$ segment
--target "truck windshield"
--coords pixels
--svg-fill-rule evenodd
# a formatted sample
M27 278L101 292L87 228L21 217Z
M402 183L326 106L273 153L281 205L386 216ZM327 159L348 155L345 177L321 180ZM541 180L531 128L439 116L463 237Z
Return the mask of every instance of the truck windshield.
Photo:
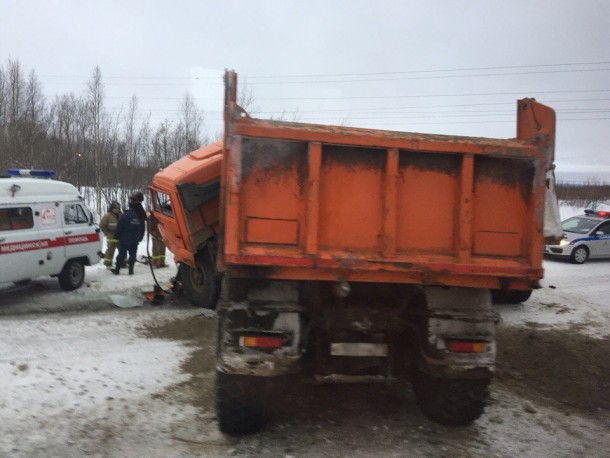
M566 232L581 234L585 234L590 232L599 222L598 220L581 217L572 217L562 222L562 229Z
M172 208L171 204L170 195L157 191L153 191L153 201L154 209L157 213L161 213L165 215L173 218L174 217Z

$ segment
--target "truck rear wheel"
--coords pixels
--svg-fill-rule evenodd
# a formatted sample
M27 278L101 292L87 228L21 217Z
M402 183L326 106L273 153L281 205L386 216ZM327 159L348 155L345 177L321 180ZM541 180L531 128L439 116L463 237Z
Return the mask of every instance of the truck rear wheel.
M185 264L181 264L179 270L180 276L185 293L189 301L195 306L211 309L215 308L218 296L217 291L218 287L212 257L206 250L198 254L195 258L195 267L193 268Z
M513 290L508 302L508 303L513 304L519 304L523 302L526 302L530 297L532 293L532 290Z
M461 426L470 424L481 416L487 403L489 379L450 379L434 377L418 371L413 380L413 387L418 405L425 415L438 423L449 426Z
M216 370L215 397L216 411L220 432L239 435L257 432L266 424L267 419L261 412L260 406L257 405L261 394L257 389L260 385L258 377L228 374Z
M532 290L509 290L496 289L492 290L491 289L492 301L495 304L518 304L527 301L532 294Z
M62 289L68 291L74 290L78 288L83 284L85 275L85 268L83 262L77 259L70 259L65 265L58 277L59 284Z

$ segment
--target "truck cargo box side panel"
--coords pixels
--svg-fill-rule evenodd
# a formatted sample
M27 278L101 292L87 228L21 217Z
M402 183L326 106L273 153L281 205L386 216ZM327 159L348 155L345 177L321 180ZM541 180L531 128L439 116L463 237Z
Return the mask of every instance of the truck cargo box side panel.
M258 139L242 139L242 173L240 207L241 232L240 237L242 243L258 244L300 245L305 209L305 182L307 174L307 143Z
M401 151L399 165L397 227L397 251L404 254L421 252L439 254L453 255L455 250L455 239L459 189L460 156L406 151Z
M530 221L529 211L534 175L534 169L531 161L506 158L477 157L475 161L475 179L473 199L473 222L474 232L473 255L494 256L525 257L527 241L532 235L526 232L525 224Z
M320 182L319 243L321 250L362 250L366 252L380 252L382 248L382 237L385 166L387 154L386 149L374 149L323 145Z

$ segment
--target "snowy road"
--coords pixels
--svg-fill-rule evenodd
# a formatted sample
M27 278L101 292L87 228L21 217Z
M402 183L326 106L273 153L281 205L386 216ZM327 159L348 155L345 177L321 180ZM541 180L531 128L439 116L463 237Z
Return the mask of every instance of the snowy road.
M609 456L610 390L610 261L593 261L580 266L546 259L543 286L523 306L500 306L498 374L492 390L492 402L484 416L471 427L454 429L442 427L427 420L418 411L409 388L346 385L286 387L282 413L268 429L251 437L231 438L218 433L214 417L213 400L214 314L191 307L182 301L170 302L160 307L116 308L109 299L110 293L137 297L151 286L150 273L139 264L135 275L114 277L99 267L87 270L87 287L68 293L61 291L52 279L35 282L16 292L0 291L0 456L372 456L529 456L534 457ZM173 268L158 271L163 282L175 273Z

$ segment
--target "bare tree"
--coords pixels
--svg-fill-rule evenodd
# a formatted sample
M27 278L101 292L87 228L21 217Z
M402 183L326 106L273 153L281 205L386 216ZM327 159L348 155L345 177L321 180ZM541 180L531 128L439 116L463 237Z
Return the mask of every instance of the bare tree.
M237 104L252 116L254 116L259 109L253 105L255 100L252 89L246 84L242 84L238 90L237 100Z
M0 66L0 170L8 167L9 156L8 145L7 120L8 108L8 88L7 90L8 82L3 66Z
M39 81L33 69L30 73L24 89L24 106L20 129L23 140L23 153L27 162L33 166L40 167L44 165L45 147L46 134L48 127L48 117L45 111L45 101Z
M9 59L5 66L0 66L0 168L32 166L55 169L58 178L72 183L79 187L88 203L94 203L100 212L109 200L118 200L125 204L127 196L136 190L145 190L155 172L187 154L208 140L203 128L204 118L191 95L186 94L179 107L178 119L174 121L167 119L157 125L152 125L149 113L139 124L139 101L134 94L124 111L109 113L105 106L105 91L100 68L95 66L82 97L71 93L57 96L48 105L34 70L25 78L21 64L17 60Z
M204 120L204 116L198 109L194 99L190 93L187 93L184 98L181 105L179 115L179 121L180 123L177 129L180 130L181 124L183 138L178 147L182 150L181 156L200 147L203 141L205 142L208 138L202 139L201 137L202 133L201 131Z

